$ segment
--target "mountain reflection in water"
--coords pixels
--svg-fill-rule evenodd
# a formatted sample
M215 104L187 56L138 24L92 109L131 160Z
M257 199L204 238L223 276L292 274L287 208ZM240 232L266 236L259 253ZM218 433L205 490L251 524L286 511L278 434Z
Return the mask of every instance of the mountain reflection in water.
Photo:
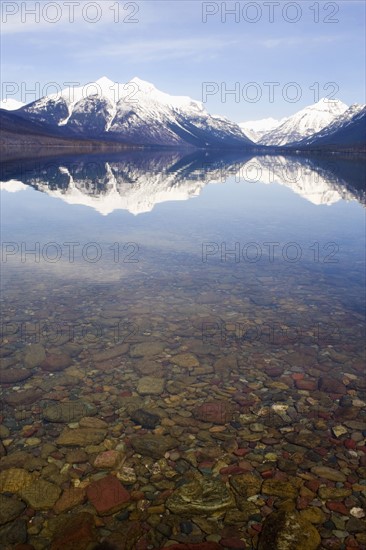
M329 205L341 200L356 200L365 204L365 192L363 188L365 177L365 163L330 157L276 156L243 156L236 152L200 152L190 153L173 150L169 151L135 151L123 154L106 154L60 157L27 161L13 161L2 164L0 177L2 189L14 190L23 184L63 200L67 203L91 207L106 216L115 210L126 210L135 215L151 211L157 203L186 200L196 196L210 183L224 183L232 175L236 182L270 184L274 183L286 186L315 205Z

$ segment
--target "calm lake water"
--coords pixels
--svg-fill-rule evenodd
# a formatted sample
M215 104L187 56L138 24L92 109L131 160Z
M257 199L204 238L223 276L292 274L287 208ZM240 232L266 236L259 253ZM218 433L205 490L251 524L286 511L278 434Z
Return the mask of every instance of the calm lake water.
M57 548L73 516L88 512L80 521L98 517L85 544L108 539L121 548L162 548L170 541L195 543L213 541L228 549L233 539L255 549L264 519L290 495L298 512L318 531L324 548L364 548L361 507L366 502L364 338L365 270L364 164L360 161L318 157L248 156L164 151L57 158L3 163L1 175L2 313L1 387L3 396L1 431L0 491L17 495L30 511L7 516L0 530L0 542L12 549L8 526L15 525L15 542L29 541L36 549ZM124 490L108 486L106 475L110 472ZM95 486L104 496L103 507L94 496ZM17 482L20 470L30 476Z

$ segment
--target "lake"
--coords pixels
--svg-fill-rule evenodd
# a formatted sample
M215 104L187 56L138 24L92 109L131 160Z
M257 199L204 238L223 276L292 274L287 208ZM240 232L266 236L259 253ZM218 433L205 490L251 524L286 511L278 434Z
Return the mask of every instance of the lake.
M220 542L222 548L254 548L264 519L287 495L307 524L317 526L324 548L344 548L351 539L361 546L366 541L360 529L366 477L365 442L364 310L365 298L365 164L361 160L332 156L252 156L234 152L151 151L10 160L1 165L2 303L1 387L2 391L0 484L3 493L14 492L28 505L28 521L17 519L18 543L28 528L28 540L37 549L47 549L63 529L60 521L84 510L89 542L105 539L117 545L129 539L132 548L162 548L170 541L185 543Z

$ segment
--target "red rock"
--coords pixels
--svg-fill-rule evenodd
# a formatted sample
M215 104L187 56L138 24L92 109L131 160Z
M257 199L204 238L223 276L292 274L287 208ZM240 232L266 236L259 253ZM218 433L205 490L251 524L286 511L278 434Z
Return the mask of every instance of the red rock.
M111 544L115 548L119 550L136 550L140 548L139 541L146 543L145 535L146 531L144 528L143 524L137 521L122 521L117 531L115 531L105 539L102 541ZM110 518L112 527L114 522L111 516ZM105 527L108 528L108 521L107 519Z
M355 441L351 439L346 439L344 442L344 446L348 449L355 449L357 445Z
M144 499L145 495L146 494L141 491L132 491L130 495L131 500L136 501L138 501Z
M48 354L45 359L40 365L43 370L50 372L57 372L63 370L71 365L72 361L68 355L64 354Z
M27 379L32 376L32 371L29 369L12 367L8 369L2 369L0 376L0 384L3 385L11 384L12 385L16 383Z
M340 513L341 514L347 516L349 515L349 511L346 507L342 502L331 501L327 501L326 504L326 506L329 510Z
M36 434L39 428L37 427L33 427L28 429L22 434L23 436L23 437L27 438L31 437L35 434Z
M318 490L320 486L320 481L315 479L311 480L306 481L304 485L310 490L314 493L316 493Z
M115 513L126 505L130 499L130 494L122 485L116 477L112 475L109 475L92 483L87 488L87 497L96 510L99 515L107 515Z
M220 544L226 548L239 549L245 549L246 547L245 543L240 539L236 538L226 538L220 540Z
M294 373L292 376L293 380L298 381L303 380L304 378L304 374L302 373Z
M118 451L114 450L108 450L102 452L98 454L94 462L94 467L100 469L113 468L119 464L123 458L123 454Z
M267 470L262 472L261 471L261 475L263 479L268 479L273 477L274 473L274 471L272 470Z
M238 474L245 473L247 470L235 464L224 468L220 469L220 474L223 475L229 475L229 474L233 475Z
M50 546L50 550L64 550L68 549L77 550L84 550L96 539L96 531L93 514L83 512L68 518L60 525L53 538L53 540Z
M346 545L346 550L353 550L358 549L360 548L358 543L356 539L352 536L348 536L344 541Z
M296 505L297 509L300 510L306 509L309 505L312 499L313 498L303 497L298 497Z
M248 449L243 448L239 448L235 450L233 454L237 456L243 457L244 456L251 451Z
M199 462L198 467L199 468L207 469L211 469L214 466L215 462L207 460Z
M319 447L315 447L314 449L314 453L315 452L321 456L326 456L328 453L329 452L328 449Z
M334 378L325 376L320 378L318 384L319 389L325 393L345 395L347 390L343 382Z
M252 464L248 461L242 460L241 462L240 460L239 464L238 464L240 468L246 471L252 471L254 469Z
M300 390L302 390L313 391L317 389L317 385L315 381L309 380L296 380L295 383L296 388Z
M144 538L139 540L136 544L135 549L138 550L147 550L151 547L150 546L148 541L145 536Z
M277 377L281 376L284 370L282 367L278 366L266 366L265 369L268 376L273 377Z

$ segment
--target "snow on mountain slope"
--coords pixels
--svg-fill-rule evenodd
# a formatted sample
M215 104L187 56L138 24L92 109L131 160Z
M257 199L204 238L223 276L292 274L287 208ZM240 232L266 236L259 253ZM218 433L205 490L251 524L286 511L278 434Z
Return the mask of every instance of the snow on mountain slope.
M61 94L44 97L22 108L20 114L26 118L51 125L61 130L63 134L89 138L108 139L115 141L126 141L137 144L164 145L223 146L249 146L254 144L246 138L238 125L223 117L209 115L201 103L185 96L172 96L160 91L152 84L136 78L125 84L115 83L105 77L83 87L64 89Z
M336 118L344 113L349 107L339 100L330 100L323 98L318 102L301 110L285 120L282 124L270 131L264 134L259 143L263 145L281 146L297 142L318 132L333 122Z
M8 98L0 101L0 108L3 109L11 111L19 109L25 105L21 102L12 98Z
M334 119L332 123L324 128L322 130L299 142L299 145L303 145L335 143L343 143L344 147L351 143L354 138L354 143L358 142L366 144L366 128L365 124L366 112L366 105L353 104L342 114L335 119Z
M263 135L271 131L287 120L286 118L279 120L278 120L271 117L267 118L254 121L250 121L239 123L240 127L244 132L252 141L259 142Z

